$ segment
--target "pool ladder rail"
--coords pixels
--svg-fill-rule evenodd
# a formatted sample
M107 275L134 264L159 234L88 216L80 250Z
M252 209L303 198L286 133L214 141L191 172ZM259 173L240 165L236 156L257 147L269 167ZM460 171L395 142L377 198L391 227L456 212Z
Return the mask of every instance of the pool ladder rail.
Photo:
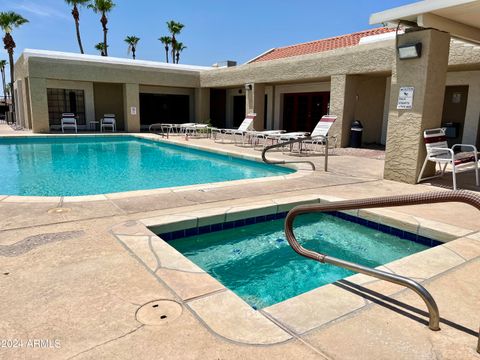
M301 205L294 208L289 212L285 220L285 232L287 240L294 251L303 256L320 262L329 264L367 275L403 286L409 288L419 295L426 304L429 314L429 328L434 331L440 330L440 318L438 306L430 293L421 285L417 282L409 278L347 261L306 249L300 245L294 234L293 225L295 218L299 215L309 213L327 212L370 208L389 207L451 202L460 202L468 204L480 210L480 196L471 192L463 191L447 191L443 192L436 192L407 195L391 196L375 198L341 201L324 204ZM477 352L480 352L480 333L477 345Z
M305 141L311 140L313 139L309 136L300 138L274 144L265 147L262 152L261 156L263 161L268 164L280 165L284 164L305 163L310 165L313 171L317 170L316 169L316 165L311 161L305 160L293 160L289 161L281 160L268 160L266 157L266 153L271 149L284 147L290 145L291 149L294 144L298 143L300 148L299 152L301 152L301 143ZM328 137L324 137L324 149L325 147L324 156L324 171L327 172L328 170Z

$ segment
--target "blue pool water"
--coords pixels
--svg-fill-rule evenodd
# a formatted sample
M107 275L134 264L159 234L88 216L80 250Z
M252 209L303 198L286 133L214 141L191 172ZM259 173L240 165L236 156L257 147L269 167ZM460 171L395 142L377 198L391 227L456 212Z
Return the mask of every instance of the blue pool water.
M301 294L318 287L352 275L351 271L330 265L319 263L296 254L286 241L283 229L283 220L275 220L227 230L173 240L169 244L256 308L263 308ZM297 238L304 247L339 258L371 267L375 267L426 249L427 246L388 234L326 214L310 214L301 216L295 220L295 233Z
M71 196L101 194L136 190L160 188L282 175L294 172L289 169L172 145L131 137L92 137L86 136L65 138L30 138L14 139L0 138L0 194L7 195L52 196Z

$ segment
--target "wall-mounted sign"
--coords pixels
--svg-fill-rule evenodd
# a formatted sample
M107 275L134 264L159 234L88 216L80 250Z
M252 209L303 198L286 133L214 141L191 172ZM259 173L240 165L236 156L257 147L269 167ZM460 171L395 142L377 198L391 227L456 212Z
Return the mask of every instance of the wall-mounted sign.
M413 105L414 87L401 87L399 93L397 105L397 109L413 109Z
M135 107L131 107L131 115L137 115L137 108Z
M461 93L453 93L452 98L452 103L457 104L461 103L461 99L462 95Z

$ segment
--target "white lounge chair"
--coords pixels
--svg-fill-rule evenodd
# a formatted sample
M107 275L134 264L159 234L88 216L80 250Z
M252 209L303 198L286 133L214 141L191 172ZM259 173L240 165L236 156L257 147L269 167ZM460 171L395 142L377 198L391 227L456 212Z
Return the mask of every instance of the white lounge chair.
M244 137L247 132L254 130L253 125L256 114L248 114L246 117L237 129L212 129L213 137L216 142L218 138L222 138L222 142L226 141L225 140L227 135L233 136L233 142L237 144L237 137L240 136L242 140L242 143L244 143Z
M101 120L100 125L100 131L103 132L107 129L111 129L113 131L111 132L116 132L116 123L115 114L104 114L104 116Z
M467 144L456 144L449 148L447 141L446 132L446 128L438 128L434 129L429 129L424 131L424 138L427 154L418 178L418 182L443 176L445 172L447 165L452 165L453 190L457 190L456 175L460 166L473 163L476 180L476 186L480 186L479 181L479 175L478 154L477 149L475 146ZM428 162L433 162L440 168L434 176L423 178L423 174L426 168ZM472 152L455 154L454 149L462 147L469 148L473 150Z
M331 127L336 120L338 116L330 115L324 115L319 121L311 133L307 132L289 132L281 134L275 134L271 135L266 139L270 139L273 141L281 142L285 142L293 140L305 139L305 141L299 143L299 151L302 151L302 146L306 144L312 144L316 147L320 144L325 144L325 141L328 135L328 133ZM334 146L336 146L337 138L334 136L329 136L334 142Z
M76 119L75 117L62 117L61 121L61 125L62 133L66 132L64 131L70 129L71 129L75 131L76 134L78 131Z

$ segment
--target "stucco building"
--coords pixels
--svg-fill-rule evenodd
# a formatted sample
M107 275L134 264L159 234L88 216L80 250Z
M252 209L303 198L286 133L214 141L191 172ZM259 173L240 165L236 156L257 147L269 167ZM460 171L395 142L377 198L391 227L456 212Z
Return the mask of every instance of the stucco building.
M311 130L323 114L330 113L339 116L331 131L340 138L339 146L348 146L350 127L353 120L360 120L364 127L363 142L386 145L387 156L385 178L414 183L424 154L421 133L423 129L453 123L451 141L480 145L480 34L471 17L480 14L479 1L468 0L436 2L429 0L373 15L371 23L387 23L392 26L372 29L356 33L267 51L243 65L227 67L203 67L35 50L25 50L16 63L17 122L39 134L58 129L61 112L75 112L79 117L80 128L89 128L90 122L97 120L105 113L116 113L119 131L137 132L153 123L211 122L216 127L236 127L248 112L256 112L255 129ZM415 90L412 107L403 111L396 108L401 86L412 86ZM420 43L423 48L418 57L405 60L399 59L397 47Z

